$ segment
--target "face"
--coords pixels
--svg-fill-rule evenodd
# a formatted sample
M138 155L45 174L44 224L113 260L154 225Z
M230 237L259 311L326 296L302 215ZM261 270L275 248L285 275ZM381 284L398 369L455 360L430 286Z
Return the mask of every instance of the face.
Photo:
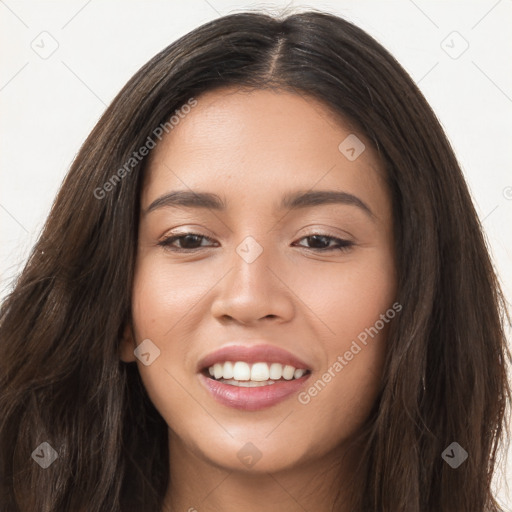
M391 204L374 151L360 133L357 137L316 100L286 92L224 89L199 96L195 105L152 152L142 192L138 250L132 298L132 321L120 348L123 361L136 361L148 394L169 427L170 440L206 462L231 470L242 470L260 456L252 471L276 471L331 455L354 435L368 416L379 390L388 324L398 311L393 306L396 282L393 250Z

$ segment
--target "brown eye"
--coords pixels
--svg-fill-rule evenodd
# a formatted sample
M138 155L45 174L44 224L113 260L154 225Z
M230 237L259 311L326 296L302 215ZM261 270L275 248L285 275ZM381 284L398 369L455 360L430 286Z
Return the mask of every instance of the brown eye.
M175 251L193 251L205 246L201 245L202 240L213 242L213 240L206 236L194 233L186 233L178 235L172 235L162 240L162 241L157 244L164 247L167 249ZM174 245L176 241L180 244L178 247Z
M301 240L307 240L310 247L306 247L306 248L322 252L326 252L334 250L347 250L354 245L353 242L328 235L317 234L313 234L302 238ZM332 241L336 242L335 245L331 246L330 245ZM305 246L300 244L303 248Z

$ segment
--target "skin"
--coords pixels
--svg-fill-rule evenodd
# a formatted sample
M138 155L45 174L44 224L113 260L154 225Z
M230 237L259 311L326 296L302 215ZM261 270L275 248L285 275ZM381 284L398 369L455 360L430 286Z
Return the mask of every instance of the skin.
M345 353L359 334L378 320L393 304L396 290L390 198L374 151L360 134L366 148L355 161L349 161L337 147L352 131L317 100L283 91L260 90L248 92L232 88L206 93L197 98L198 103L152 152L142 193L139 241L132 300L132 324L127 327L119 350L122 361L136 362L148 394L169 427L170 468L171 476L164 510L195 511L295 511L301 509L319 512L329 511L336 491L342 489L358 460L349 443L368 416L380 387L388 326L378 332L308 404L301 404L296 394L271 407L258 411L239 411L216 402L199 381L196 367L200 358L233 341L251 345L262 341L284 348L310 364L311 372L305 391ZM303 209L274 210L284 194L296 190L340 190L355 195L371 209L373 216L353 204L325 204ZM153 201L169 191L190 190L216 193L228 203L225 211L179 207L164 207L143 213ZM189 253L179 253L157 244L171 234L191 232L210 237L213 241L198 239ZM147 366L134 356L134 348L148 337L160 349L160 356ZM252 236L264 250L250 265L235 250L246 236ZM242 464L236 453L249 441L261 452L261 459L250 468ZM334 239L310 240L312 234L325 234L353 242L347 250L322 251L316 248L337 246Z

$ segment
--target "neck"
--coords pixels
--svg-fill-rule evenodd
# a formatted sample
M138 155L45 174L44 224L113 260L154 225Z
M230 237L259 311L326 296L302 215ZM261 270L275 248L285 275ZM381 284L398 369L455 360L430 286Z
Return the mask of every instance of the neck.
M243 471L222 468L192 452L170 430L169 437L170 469L169 485L164 501L162 512L238 512L242 510L246 512L295 512L299 510L319 512L346 512L351 509L348 505L344 505L354 482L350 482L357 459L354 450L350 456L347 450L341 447L329 454L276 472L257 471L257 465L252 469Z

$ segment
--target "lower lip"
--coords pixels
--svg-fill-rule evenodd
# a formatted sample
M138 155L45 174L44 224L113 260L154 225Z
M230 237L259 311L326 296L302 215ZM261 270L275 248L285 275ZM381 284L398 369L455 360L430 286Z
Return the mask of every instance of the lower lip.
M216 401L226 406L237 409L249 411L257 411L274 405L284 400L299 391L309 377L309 373L300 378L287 381L277 381L273 384L253 388L232 386L209 378L200 373L199 378Z

